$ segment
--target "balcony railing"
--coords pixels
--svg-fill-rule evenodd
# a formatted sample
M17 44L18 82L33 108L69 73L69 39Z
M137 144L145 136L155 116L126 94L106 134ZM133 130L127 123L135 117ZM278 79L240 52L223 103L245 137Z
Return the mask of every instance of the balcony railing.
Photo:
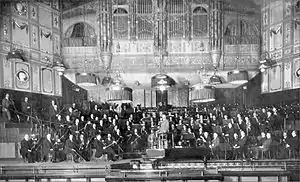
M77 37L79 38L64 38L63 42L63 46L66 47L83 47L96 46L97 44L97 39L96 37L90 38L92 37L79 37L81 38Z

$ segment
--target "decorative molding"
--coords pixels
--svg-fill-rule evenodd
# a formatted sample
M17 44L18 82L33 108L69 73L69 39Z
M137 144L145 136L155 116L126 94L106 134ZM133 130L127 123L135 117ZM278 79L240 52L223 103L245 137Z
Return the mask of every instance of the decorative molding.
M292 86L292 62L288 61L290 62L285 62L284 65L284 70L283 75L284 81L283 85L284 83L284 89L290 89Z

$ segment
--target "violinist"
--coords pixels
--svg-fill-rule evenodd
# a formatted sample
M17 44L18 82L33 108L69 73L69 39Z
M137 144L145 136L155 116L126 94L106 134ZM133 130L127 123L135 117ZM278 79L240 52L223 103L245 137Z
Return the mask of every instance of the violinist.
M52 155L53 149L53 144L51 138L51 134L47 134L46 137L47 138L43 140L42 145L42 161L47 162L49 161L49 156Z
M66 157L65 156L64 151L63 153L64 148L64 144L65 143L61 142L61 140L57 134L55 137L55 143L53 145L53 155L52 162L59 162L65 160Z
M88 156L88 151L87 149L89 142L88 140L87 142L83 134L81 134L79 138L78 145L79 147L79 151L82 156L86 159Z
M137 127L136 129L135 127L133 134L131 138L130 146L131 146L133 151L139 151L141 148L140 142L142 138L139 134L138 131Z
M118 150L117 149L115 145L116 144L117 144L115 140L112 138L111 134L107 134L107 138L104 143L105 143L104 149L108 156L108 160L111 161L115 161L116 159L116 152L114 152Z
M65 145L64 154L65 152L66 156L71 155L73 156L73 159L76 163L78 159L78 156L76 154L77 146L73 138L73 136L74 135L70 134L68 140L66 140Z

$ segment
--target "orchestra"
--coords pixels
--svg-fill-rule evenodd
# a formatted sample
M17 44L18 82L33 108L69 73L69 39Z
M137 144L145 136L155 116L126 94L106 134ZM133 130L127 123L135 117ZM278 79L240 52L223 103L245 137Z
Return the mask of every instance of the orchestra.
M280 107L244 109L240 109L233 106L198 106L187 108L173 108L166 110L150 109L138 107L134 109L128 104L120 106L120 113L115 109L119 106L113 105L102 105L90 100L88 108L83 108L84 104L73 103L64 110L60 108L54 100L49 104L48 115L50 122L43 120L43 126L47 128L44 134L37 136L39 140L34 139L26 135L21 143L21 154L24 160L28 162L45 161L59 162L66 160L71 160L78 162L82 160L87 161L102 158L105 154L108 161L114 161L121 157L127 153L142 153L149 149L180 148L202 147L210 149L211 153L210 158L218 159L224 157L227 159L253 159L299 157L299 135L297 131L291 130L284 130L283 123L285 118L294 117L295 119L297 114L292 115L300 106L289 106L297 109L287 110L288 106ZM32 109L28 98L24 98L24 103L22 103L22 111L24 115L28 116L29 112ZM10 103L8 93L2 103L2 110L6 110ZM3 112L8 118L9 112ZM27 116L23 119L27 121Z

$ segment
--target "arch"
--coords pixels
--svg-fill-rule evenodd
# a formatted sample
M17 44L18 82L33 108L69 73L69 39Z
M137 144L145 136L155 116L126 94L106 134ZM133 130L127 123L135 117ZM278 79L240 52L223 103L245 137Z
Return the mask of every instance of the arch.
M113 13L116 14L128 14L127 10L124 8L116 8Z
M193 10L192 17L192 34L193 38L201 37L202 36L206 36L208 32L208 12L206 8L201 5L198 5L200 6L196 6Z
M198 6L194 8L193 13L196 14L207 14L207 10L203 7L202 6Z
M95 31L95 30L92 26L85 22L77 22L73 24L66 30L66 31L64 35L64 46L70 47L89 46L96 46L97 44L97 37Z
M225 40L225 44L258 44L259 42L259 31L257 26L252 22L250 22L244 19L238 19L240 20L234 19L226 26L224 34Z

